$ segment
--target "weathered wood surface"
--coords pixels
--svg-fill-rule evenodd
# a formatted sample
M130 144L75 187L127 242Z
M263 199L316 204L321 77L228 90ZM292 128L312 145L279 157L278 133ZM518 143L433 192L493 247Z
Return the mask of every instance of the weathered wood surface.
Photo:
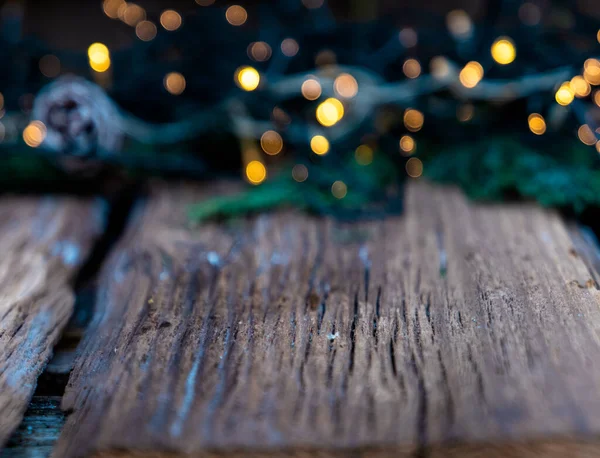
M35 388L37 378L52 355L52 348L58 339L71 314L74 300L70 284L78 269L84 261L103 225L100 202L59 197L1 197L0 202L0 441L0 450L12 432L19 424Z
M61 399L59 396L34 396L30 403L23 420L6 445L5 449L0 453L0 457L5 458L45 458L50 456L55 443L64 422L64 415L59 407Z
M55 451L55 457L104 456L210 456L214 452L231 452L233 456L293 456L370 456L599 456L597 436L600 431L600 298L590 271L575 248L566 227L557 214L529 205L471 205L454 189L436 188L421 182L408 187L404 215L380 221L346 224L287 211L226 224L209 223L193 230L186 225L186 205L203 197L205 191L191 187L157 187L104 268L95 318L86 336L62 404L71 413Z

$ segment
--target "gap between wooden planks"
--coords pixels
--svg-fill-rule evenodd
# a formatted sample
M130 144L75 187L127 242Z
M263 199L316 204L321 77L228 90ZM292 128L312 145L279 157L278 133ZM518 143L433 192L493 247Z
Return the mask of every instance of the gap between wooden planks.
M213 192L201 187L157 185L103 269L95 316L63 399L63 408L71 412L54 453L55 457L108 456L210 456L214 453L236 456L367 456L597 456L600 452L596 438L600 430L600 313L594 275L581 259L562 220L554 213L529 205L477 205L468 203L458 191L417 182L408 187L405 214L376 221L347 224L287 211L224 223L209 223L190 229L186 214L187 206Z
M101 202L62 197L15 197L3 196L0 201L0 450L19 424L35 389L37 379L51 356L52 350L69 318L73 309L74 298L70 284L103 228Z

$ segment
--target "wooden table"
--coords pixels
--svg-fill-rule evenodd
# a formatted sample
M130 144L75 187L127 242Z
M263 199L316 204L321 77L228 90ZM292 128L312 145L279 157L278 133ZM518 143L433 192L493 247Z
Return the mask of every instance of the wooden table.
M600 456L600 316L598 284L598 250L587 233L565 223L557 214L531 204L483 205L469 203L457 190L415 181L407 189L405 214L380 220L344 223L287 210L192 228L186 214L188 205L229 187L154 183L150 197L136 209L126 231L103 266L99 279L95 315L78 349L79 354L61 402L68 416L56 444L44 434L38 449L57 457L296 456L348 457ZM35 398L29 414L4 453L36 449L36 441L24 442L28 424L61 424L55 408L60 398ZM48 355L56 339L36 341L37 354ZM17 272L24 289L37 278L26 269ZM32 383L47 358L37 357L28 383ZM14 419L0 421L5 434L19 423ZM3 369L12 369L0 351L0 387ZM21 413L33 390L18 398ZM0 298L8 286L0 281ZM0 270L7 267L6 258L0 260Z

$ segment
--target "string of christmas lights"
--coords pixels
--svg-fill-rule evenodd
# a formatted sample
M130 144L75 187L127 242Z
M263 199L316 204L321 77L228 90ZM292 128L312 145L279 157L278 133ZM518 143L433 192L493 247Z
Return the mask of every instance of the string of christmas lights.
M248 182L258 186L291 162L289 173L296 182L309 182L317 166L335 170L340 161L353 160L365 174L377 156L390 156L392 166L404 168L404 176L417 178L428 171L425 158L439 147L500 135L518 135L521 142L539 150L574 133L580 142L599 151L600 89L600 61L592 55L600 41L599 23L583 13L562 7L543 9L535 2L490 2L489 15L476 22L463 10L453 10L442 18L433 18L398 29L386 21L355 24L337 23L324 0L290 0L263 5L254 13L241 5L220 6L218 1L197 0L199 12L187 18L170 7L152 19L141 4L115 0L105 0L99 13L130 26L139 43L131 49L112 53L104 43L91 43L85 56L48 49L38 42L3 38L10 45L8 53L26 50L28 65L38 64L40 78L32 78L29 91L17 97L22 112L7 113L1 121L0 147L9 148L22 141L31 148L50 149L59 154L74 154L72 150L49 143L49 127L40 119L24 120L39 103L32 95L47 82L61 77L64 65L90 77L107 92L106 107L119 106L112 116L124 141L118 152L97 142L77 155L102 159L124 157L135 149L186 150L202 157L202 147L195 141L213 133L229 133L237 139L242 172ZM327 175L332 196L343 200L352 188L341 172ZM18 21L18 14L13 12L9 20Z

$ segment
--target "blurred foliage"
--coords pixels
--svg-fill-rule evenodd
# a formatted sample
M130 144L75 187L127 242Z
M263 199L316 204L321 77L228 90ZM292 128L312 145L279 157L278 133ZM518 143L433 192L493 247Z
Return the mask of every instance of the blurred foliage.
M276 175L258 186L254 186L241 193L228 196L219 196L197 204L190 209L190 218L196 222L215 217L227 218L285 206L301 208L314 213L330 215L340 219L353 219L359 217L381 217L386 214L400 212L402 208L400 185L402 176L387 154L375 154L373 162L368 165L360 165L350 156L334 168L324 164L305 163L309 171L307 181L297 182L292 178L291 168L281 169ZM347 194L341 199L334 197L331 190L332 183L342 177L347 187Z
M513 138L501 137L471 143L467 143L436 151L431 150L424 160L426 176L435 181L458 184L470 198L488 200L503 200L513 197L518 197L534 199L542 205L565 208L580 213L588 207L600 205L600 173L597 155L590 151L589 147L575 141L556 143L552 145L544 144L544 150L537 149Z

